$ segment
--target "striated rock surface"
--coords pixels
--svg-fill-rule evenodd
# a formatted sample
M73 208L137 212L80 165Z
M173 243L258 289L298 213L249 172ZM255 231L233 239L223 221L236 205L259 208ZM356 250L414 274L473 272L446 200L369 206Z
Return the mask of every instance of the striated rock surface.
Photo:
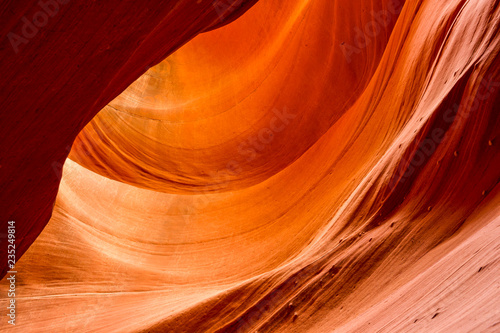
M43 160L31 160L26 175L50 166L57 151L64 160L64 147L91 118L75 139L65 165L50 222L16 266L18 272L18 331L150 332L496 332L500 326L500 141L500 3L496 1L366 1L294 1L262 0L229 25L200 20L196 30L192 18L175 16L191 33L182 38L162 26L155 29L150 45L165 49L151 62L153 47L132 52L129 38L122 47L146 63L156 63L197 33L211 27L220 28L199 35L136 80L118 96L109 102L141 72L135 62L118 65L117 54L109 55L109 76L106 84L88 79L88 93L72 95L60 89L66 103L54 106L53 117L43 113L33 119L19 113L23 125L10 125L25 140L23 150L8 149L21 161L31 154L45 154ZM45 196L39 195L20 171L5 173L2 161L2 177L10 177L9 190L22 191L13 184L27 184L33 196L19 197L22 215L6 215L30 227L20 231L29 246L45 224L39 205L49 205L57 187L57 177ZM63 123L72 125L63 140L55 129ZM100 72L95 62L85 74ZM22 109L29 98L11 104ZM29 207L26 198L32 198L39 206ZM186 15L193 15L193 7L185 5ZM30 127L46 130L31 135ZM0 308L8 301L0 297Z
M52 211L64 162L79 131L107 104L150 67L156 64L199 33L231 21L251 6L256 0L192 1L143 1L139 4L135 1L95 1L39 0L5 1L0 7L0 71L2 75L0 82L0 185L0 224L2 231L7 229L7 220L17 220L17 255L24 253L48 222ZM1 239L0 256L5 259L7 246ZM3 260L1 276L5 274L6 264Z

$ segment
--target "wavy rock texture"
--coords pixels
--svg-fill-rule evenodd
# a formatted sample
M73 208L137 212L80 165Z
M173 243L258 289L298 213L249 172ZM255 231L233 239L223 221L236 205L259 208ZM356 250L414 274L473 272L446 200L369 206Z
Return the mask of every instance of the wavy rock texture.
M262 0L229 25L200 35L148 71L109 104L78 134L67 160L50 222L18 263L18 331L179 332L491 332L500 330L500 154L499 150L500 114L500 3L496 1L392 1L294 1Z
M17 0L3 2L0 6L0 69L2 76L0 83L0 148L0 183L3 189L0 193L0 225L2 231L7 229L7 220L19 221L16 229L17 255L24 253L46 225L52 213L64 162L79 131L107 104L150 67L156 64L199 33L228 23L249 8L257 0L181 1L177 0L161 1L146 0L139 3L130 0L120 1ZM7 243L1 238L0 256L6 258ZM6 263L2 260L0 276L5 276Z

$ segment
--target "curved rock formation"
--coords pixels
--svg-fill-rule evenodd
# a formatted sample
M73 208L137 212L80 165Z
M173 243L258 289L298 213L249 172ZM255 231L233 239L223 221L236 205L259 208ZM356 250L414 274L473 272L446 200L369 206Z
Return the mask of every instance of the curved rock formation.
M19 221L17 228L17 254L21 256L43 229L50 218L60 179L63 164L79 131L107 104L150 67L156 64L199 33L222 25L235 19L251 6L256 0L188 1L143 1L139 7L136 1L74 3L67 0L24 0L6 2L0 9L0 63L1 81L0 145L3 149L0 158L0 183L4 190L0 192L0 225L5 231L9 220ZM1 257L6 257L6 247L2 238ZM6 264L3 260L1 276L6 273Z
M25 331L172 332L495 332L500 326L500 192L500 141L500 3L496 1L381 0L333 1L261 1L232 23L200 35L149 70L100 111L76 138L66 163L50 222L18 264L18 329ZM102 92L104 84L84 99L88 107L117 94ZM41 216L31 232L20 229L29 245L44 225ZM140 72L131 64L114 71L130 80ZM80 107L73 117L83 126L94 115ZM109 81L116 93L131 81ZM48 150L54 142L35 137ZM38 216L34 209L23 209L23 216ZM37 196L40 205L50 203L47 197ZM163 56L175 49L171 44L162 51ZM26 121L27 126L37 126L37 119ZM73 139L70 134L56 148ZM156 27L157 34L172 34Z

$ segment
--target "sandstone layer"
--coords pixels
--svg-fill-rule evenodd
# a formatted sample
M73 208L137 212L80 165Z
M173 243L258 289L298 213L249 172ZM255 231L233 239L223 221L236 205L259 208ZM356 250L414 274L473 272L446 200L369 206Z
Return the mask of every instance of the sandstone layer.
M8 76L31 91L2 80L9 112L2 112L3 139L8 154L2 154L2 182L10 192L1 193L6 219L18 220L22 251L29 248L16 266L19 277L18 331L160 332L497 332L500 328L500 35L500 2L489 0L468 1L412 0L301 1L263 0L226 7L229 19L221 21L211 4L164 6L142 13L126 2L111 11L121 22L87 8L90 22L101 16L109 24L116 24L116 34L98 35L83 28L80 49L70 56L62 45L41 43L23 55L46 81L35 86L31 70L11 68ZM55 48L66 63L51 66L41 47ZM84 25L67 11L53 18L65 26ZM59 188L56 175L48 176L55 161L61 163L67 154Z

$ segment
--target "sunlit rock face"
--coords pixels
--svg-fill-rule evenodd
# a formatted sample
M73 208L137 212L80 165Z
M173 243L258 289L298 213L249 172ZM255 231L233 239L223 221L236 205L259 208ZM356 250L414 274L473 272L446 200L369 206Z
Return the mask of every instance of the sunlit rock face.
M16 266L19 275L18 322L15 328L21 331L162 332L495 332L500 326L500 192L500 92L500 5L495 1L293 1L261 0L252 7L211 7L214 15L224 8L230 17L207 25L211 31L200 34L142 75L118 96L109 93L99 101L110 102L95 116L80 105L99 105L93 95L73 97L77 110L55 109L56 114L70 114L78 124L64 142L73 142L49 223ZM131 80L141 73L133 65L108 69ZM25 231L26 239L34 239L45 224L42 220L21 222L37 230ZM154 45L172 42L173 31L158 28ZM48 116L23 122L28 126L50 130ZM188 28L192 7L188 6L182 22ZM50 167L50 156L31 167ZM34 216L39 213L32 207L19 216ZM113 86L117 94L133 80ZM92 87L98 96L106 86ZM141 59L150 61L151 54L145 51ZM32 139L45 142L37 133Z
M9 220L19 221L16 231L17 239L17 255L24 253L50 219L62 173L63 164L79 131L107 104L150 67L155 65L199 33L221 26L232 21L248 9L256 0L189 1L185 0L156 1L146 0L139 5L136 1L93 1L83 2L64 0L18 0L0 5L0 71L2 75L0 82L0 185L0 223L3 233ZM1 244L0 255L6 258L7 246ZM2 261L1 277L6 273L6 262Z
M202 35L149 71L106 107L78 136L70 158L91 170L109 178L147 189L169 193L199 193L200 189L211 191L241 189L260 183L283 170L302 155L353 105L365 88L377 67L400 8L381 3L374 6L371 1L361 1L347 5L329 2L312 3L305 1L267 1L259 5L254 11L229 27ZM346 42L353 43L358 36L345 26L355 26L374 19L371 13L381 13L382 25L375 21L378 37L367 43L364 57L346 53ZM360 15L349 15L358 10Z

